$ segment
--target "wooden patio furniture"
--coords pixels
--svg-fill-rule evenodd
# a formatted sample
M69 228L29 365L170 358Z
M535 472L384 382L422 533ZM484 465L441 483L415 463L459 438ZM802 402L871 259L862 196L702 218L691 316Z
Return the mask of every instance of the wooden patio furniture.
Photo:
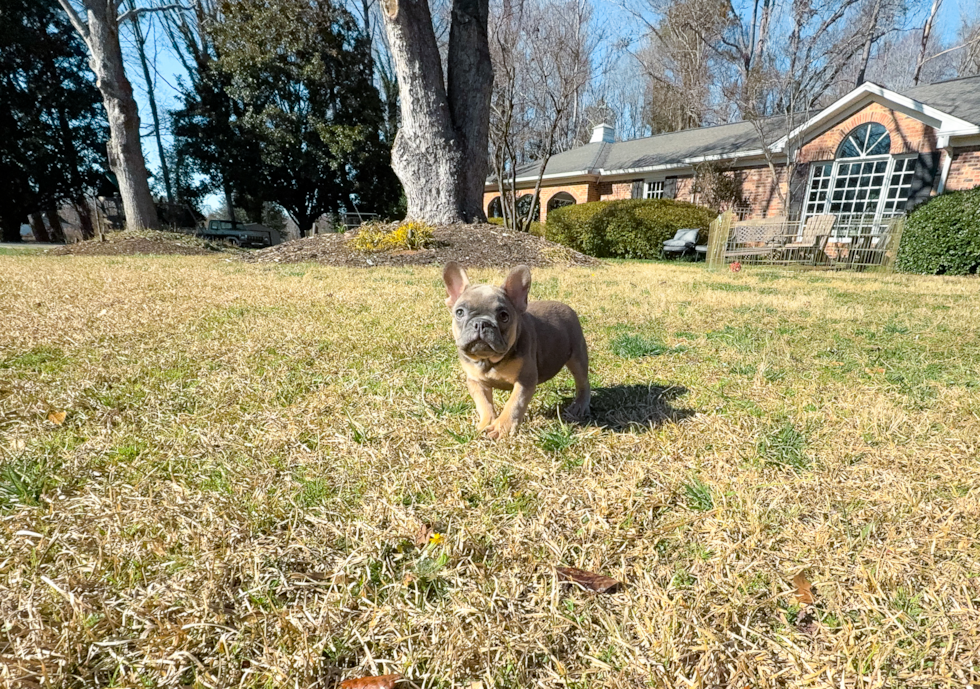
M831 261L825 252L836 219L834 215L828 214L822 214L809 217L806 221L798 239L784 244L781 249L779 259L783 261L813 265Z
M739 221L733 224L725 252L725 259L764 257L779 251L788 238L786 234L787 216L774 216L768 218Z

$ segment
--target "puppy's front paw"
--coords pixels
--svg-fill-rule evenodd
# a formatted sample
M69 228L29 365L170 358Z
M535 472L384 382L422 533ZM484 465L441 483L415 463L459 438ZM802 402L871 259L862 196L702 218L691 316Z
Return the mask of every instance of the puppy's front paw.
M492 439L498 439L514 434L515 426L510 420L500 416L485 429L485 433Z
M584 402L576 402L571 405L562 411L561 415L565 420L576 421L580 421L586 419L590 414L590 405L588 400Z

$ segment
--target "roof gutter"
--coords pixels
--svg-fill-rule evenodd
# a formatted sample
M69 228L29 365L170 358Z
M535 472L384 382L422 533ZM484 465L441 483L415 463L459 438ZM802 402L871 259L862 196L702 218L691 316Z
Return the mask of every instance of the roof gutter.
M584 181L594 181L599 176L596 172L588 170L582 170L565 173L560 173L546 174L541 177L542 182L558 179L569 180L580 178ZM536 183L539 177L536 174L532 176L519 177L513 180L505 180L502 185L495 181L485 183L485 192L501 191L501 187L509 188L512 183L519 184L527 182Z
M747 151L743 151L726 154L716 154L686 158L676 163L667 163L658 165L621 169L599 169L600 175L606 176L636 174L688 168L697 164L722 160L733 160L763 156L765 152L761 149L754 149Z

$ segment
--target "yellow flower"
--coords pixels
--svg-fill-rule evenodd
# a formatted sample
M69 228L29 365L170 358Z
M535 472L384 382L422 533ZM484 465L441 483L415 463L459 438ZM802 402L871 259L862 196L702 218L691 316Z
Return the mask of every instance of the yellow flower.
M437 546L442 543L444 539L443 535L438 533L434 533L429 540L429 545Z

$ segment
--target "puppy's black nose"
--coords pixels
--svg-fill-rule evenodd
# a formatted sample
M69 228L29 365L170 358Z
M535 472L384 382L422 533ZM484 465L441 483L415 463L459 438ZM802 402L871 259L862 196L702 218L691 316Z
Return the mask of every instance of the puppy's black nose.
M492 330L494 326L494 324L488 320L479 320L474 323L474 326L478 334L481 335Z

